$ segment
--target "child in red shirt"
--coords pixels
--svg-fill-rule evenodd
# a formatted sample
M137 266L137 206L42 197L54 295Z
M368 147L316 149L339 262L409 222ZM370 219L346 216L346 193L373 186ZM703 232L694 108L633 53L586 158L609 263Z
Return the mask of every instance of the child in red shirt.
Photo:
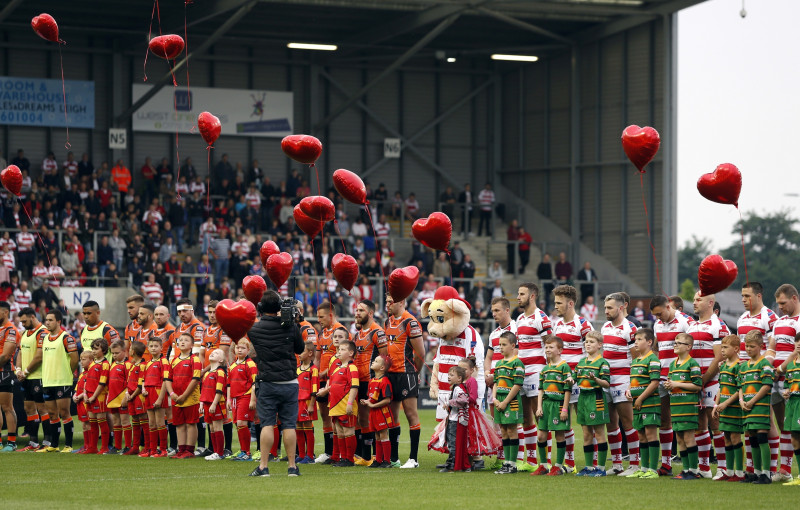
M121 451L124 454L130 450L132 442L132 432L128 410L123 402L127 383L128 373L130 369L130 364L127 360L124 341L118 340L111 344L112 361L110 365L106 399L106 406L111 418L114 434L114 446L109 453L119 453L122 448L123 434L125 439L125 449Z
M182 333L178 340L178 346L180 353L171 363L169 369L169 377L165 378L166 389L172 401L172 422L177 430L179 449L173 459L194 458L194 446L197 440L198 431L196 425L199 420L199 404L202 364L198 356L193 354L194 336L188 333Z
M145 365L143 358L146 348L142 342L135 341L131 343L129 352L130 360L130 367L126 383L126 390L123 396L123 407L127 407L130 418L132 433L132 445L124 455L138 455L142 436L144 439L144 451L149 450L149 426L147 418L146 405L144 398L141 394L140 380L143 378Z
M211 461L222 459L224 445L223 424L227 416L224 395L227 382L227 374L225 366L225 352L219 348L210 352L208 359L209 363L209 369L203 376L201 388L200 401L203 405L204 419L209 428L213 453L204 459Z
M235 351L236 359L229 369L228 390L228 406L233 418L236 422L241 452L233 460L247 461L252 460L250 453L250 422L253 421L255 415L256 401L253 397L253 385L258 374L257 366L249 356L249 341L241 338L236 344Z
M375 440L377 441L376 458L368 467L377 468L391 468L391 448L388 435L389 428L393 426L393 417L390 406L392 398L392 388L391 384L386 376L386 372L390 365L387 356L378 356L373 361L370 368L374 373L374 377L370 380L368 390L368 399L362 399L359 403L369 409L369 422L370 428L375 434Z
M92 362L92 352L87 350L82 352L80 358L80 363L82 370L78 378L75 389L73 400L76 404L78 418L82 425L82 429L84 440L84 446L76 453L83 453L89 447L91 434L89 422L87 407L84 401L86 399L85 388L85 383L88 372L88 369Z
M170 374L168 362L162 355L162 337L151 337L148 341L148 351L152 357L145 366L140 379L141 395L145 398L149 424L150 440L149 450L143 450L138 457L167 457L167 429L165 425L165 414L164 405L166 397L166 380Z
M107 408L105 402L110 364L105 357L108 351L108 342L104 339L97 339L92 342L91 346L94 359L88 368L84 391L87 396L86 402L91 430L91 435L88 448L84 450L84 454L104 454L109 453L109 441L110 431L106 417ZM101 450L97 450L98 435L101 439Z
M335 426L335 434L338 439L341 458L334 466L339 467L354 467L354 457L356 445L355 430L357 411L357 399L359 384L359 372L352 359L355 354L355 344L348 340L340 342L337 356L342 365L330 372L329 385L317 394L322 395L329 395L329 414Z
M314 342L305 342L305 351L299 355L300 364L297 369L299 387L298 398L297 441L299 455L296 463L303 464L311 464L315 462L314 451L314 422L317 418L316 397L319 385L318 369L313 363L315 348Z

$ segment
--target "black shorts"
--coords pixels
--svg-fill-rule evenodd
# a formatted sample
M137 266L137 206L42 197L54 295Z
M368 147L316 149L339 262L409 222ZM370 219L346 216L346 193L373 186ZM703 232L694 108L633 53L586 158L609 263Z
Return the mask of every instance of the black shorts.
M326 395L324 396L317 396L316 402L318 403L327 404L328 402L328 396ZM327 380L321 380L319 383L319 390L321 390L327 386ZM324 407L327 409L327 406Z
M58 386L54 387L47 387L43 388L44 398L45 401L52 401L71 398L73 395L73 388L70 386Z
M359 384L358 399L361 400L368 400L369 396L368 394L369 382L367 381L360 381Z
M394 373L390 372L386 374L392 386L392 401L402 401L408 398L417 398L419 393L418 375L416 372L412 373Z
M269 382L259 381L260 390L257 400L257 410L260 421L262 427L270 427L276 425L279 418L282 430L289 429L295 429L297 421L299 404L298 400L299 384L277 384Z
M25 395L25 401L32 401L36 403L44 403L44 397L41 379L25 379L22 383Z
M12 372L6 371L2 371L0 374L0 393L14 393L14 386L18 381L15 374Z

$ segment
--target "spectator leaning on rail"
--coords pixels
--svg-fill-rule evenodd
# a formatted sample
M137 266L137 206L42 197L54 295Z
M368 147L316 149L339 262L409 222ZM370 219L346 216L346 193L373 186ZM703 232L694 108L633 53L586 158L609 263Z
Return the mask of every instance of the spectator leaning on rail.
M273 426L277 424L276 417L280 416L283 429L284 444L289 466L288 471L289 476L296 476L300 474L295 462L296 442L296 421L298 414L298 386L295 355L303 352L305 348L302 337L296 321L283 325L279 316L281 305L281 297L275 292L270 290L265 293L258 307L262 315L260 319L250 330L248 336L254 347L258 369L257 411L262 425L261 441L262 459L259 466L249 476L270 476L267 464L273 441Z

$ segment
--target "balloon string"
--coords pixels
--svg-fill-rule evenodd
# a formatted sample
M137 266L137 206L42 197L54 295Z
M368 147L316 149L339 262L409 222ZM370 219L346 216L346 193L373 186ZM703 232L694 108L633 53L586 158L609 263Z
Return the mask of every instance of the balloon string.
M177 105L177 94L173 94L173 98L175 119L176 125L175 130L176 140L176 144L177 170L177 174L174 186L176 194L178 200L181 200L181 196L178 187L178 183L180 175L180 161L181 161L179 149L179 125ZM174 73L173 71L173 82L174 80ZM174 84L175 87L178 84Z
M314 162L309 167L314 169L316 174L316 178L318 189L318 195L322 196L321 191L319 176L318 170Z
M749 283L749 278L747 270L746 256L745 251L744 235L743 228L743 221L741 212L737 205L737 211L739 212L740 220L740 228L741 240L743 256L744 268L745 270L746 282Z
M143 67L144 76L143 81L147 81L146 68L147 60L149 52L149 43L151 39L152 33L152 26L153 20L157 10L158 10L159 31L159 35L161 35L160 13L160 9L158 6L158 0L154 0L153 8L151 14L151 19L149 27L148 38L148 48L146 51Z
M364 205L366 209L370 222L371 227L373 232L374 239L376 246L376 254L383 281L384 288L384 292L386 292L386 283L385 271L381 262L381 252L374 224L369 205L369 201L366 201Z
M343 239L339 230L338 223L338 222L335 218L334 220L334 224L335 230L337 234L340 238L340 240L342 244L343 252L347 255L346 247Z
M186 58L186 67L187 89L187 97L189 101L189 110L190 112L192 107L191 102L190 86L189 77L189 58L188 35L186 7L186 6L193 2L190 0L186 0L184 7L184 38Z
M210 218L211 217L210 200L210 152L212 148L210 145L206 147L207 152L207 165L208 169L207 188L207 193L206 212ZM205 278L207 281L209 277L210 255L209 257L210 243L210 238L206 250L206 256L208 261L206 265L206 273Z
M663 288L661 284L658 260L656 255L656 251L653 243L649 223L649 218L647 206L646 204L645 193L643 182L643 174L641 171L639 174L640 178L640 182L642 199L645 215L646 221L646 225L648 236L649 243L651 248L652 255L655 265L656 276L658 285Z
M67 109L66 96L64 76L63 65L63 60L60 43L58 47L59 49L60 65L62 85L62 94L64 107L64 111L66 132L66 139L65 147L68 151L71 147L69 140L69 130L67 114Z
M22 206L21 208L27 217L31 226L35 229L36 234L45 253L46 257L48 261L48 267L53 267L49 257L49 251L46 246L42 238L38 229L35 225L26 208L24 203L18 198L19 201Z

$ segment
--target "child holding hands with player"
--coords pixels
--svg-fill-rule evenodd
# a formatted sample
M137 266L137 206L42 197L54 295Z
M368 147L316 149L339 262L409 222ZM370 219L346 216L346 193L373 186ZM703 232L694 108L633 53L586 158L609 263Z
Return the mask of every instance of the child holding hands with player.
M369 410L369 421L370 429L374 432L377 443L375 460L370 464L369 468L391 468L391 449L387 430L393 425L393 417L390 407L392 396L392 388L391 384L386 376L386 372L390 364L386 356L377 356L373 361L370 367L375 376L370 380L368 391L368 399L361 399L360 404Z
M721 340L721 353L724 360L720 362L719 373L719 391L715 398L715 405L711 415L719 420L719 428L724 433L726 458L731 459L727 469L720 481L740 482L744 480L743 449L742 437L743 427L742 409L740 405L739 372L742 366L739 359L740 339L737 335L729 335Z
M206 461L222 460L224 445L223 424L226 418L225 396L227 384L226 359L225 352L221 349L215 349L209 353L209 367L203 376L201 387L200 401L203 406L203 412L204 420L209 428L213 453L205 457Z
M298 356L300 364L297 369L298 383L298 402L297 437L298 453L297 464L309 464L314 463L314 422L317 418L316 397L319 386L318 368L313 363L314 355L316 347L312 341L305 342L305 350Z

